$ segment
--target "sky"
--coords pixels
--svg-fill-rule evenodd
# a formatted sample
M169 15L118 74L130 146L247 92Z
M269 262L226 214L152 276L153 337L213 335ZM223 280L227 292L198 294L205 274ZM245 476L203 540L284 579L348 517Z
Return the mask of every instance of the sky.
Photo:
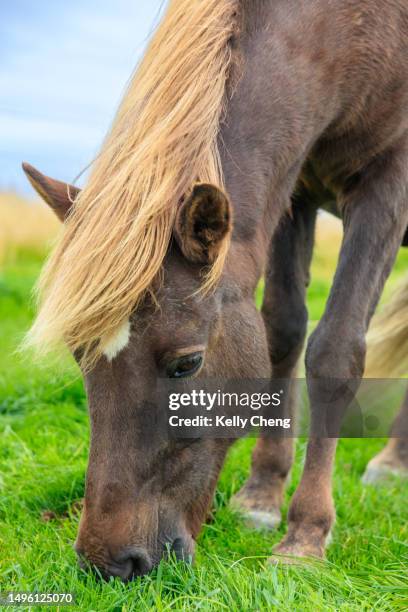
M0 190L14 190L29 195L31 189L21 169L21 161L27 161L46 174L71 183L95 156L108 129L127 83L165 4L163 0L7 0L0 5Z

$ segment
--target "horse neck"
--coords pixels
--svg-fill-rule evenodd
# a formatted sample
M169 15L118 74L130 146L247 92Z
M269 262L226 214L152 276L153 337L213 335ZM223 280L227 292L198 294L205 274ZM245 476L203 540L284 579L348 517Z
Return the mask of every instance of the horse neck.
M314 118L316 113L307 114L308 109L302 97L294 95L292 82L287 78L285 63L280 60L273 45L265 43L265 37L271 28L264 28L265 24L274 24L281 12L281 6L256 0L242 0L242 28L234 52L236 56L228 89L226 110L219 134L219 148L226 190L231 200L234 213L234 228L227 273L232 275L243 290L252 291L265 269L271 238L282 216L291 209L291 195L317 129ZM293 28L296 34L296 18L290 10L283 23L290 33ZM311 79L312 75L304 74L304 83ZM307 122L305 117L313 117Z
M291 197L304 157L295 152L283 161L278 148L278 143L274 141L274 128L272 122L266 133L262 122L254 115L246 116L242 109L249 106L244 99L248 95L243 87L236 95L236 99L232 102L227 110L226 118L220 130L220 151L225 187L233 207L233 233L226 271L240 287L242 291L252 294L266 267L271 239L280 220L290 209ZM265 100L265 117L268 110ZM273 123L279 123L277 117Z

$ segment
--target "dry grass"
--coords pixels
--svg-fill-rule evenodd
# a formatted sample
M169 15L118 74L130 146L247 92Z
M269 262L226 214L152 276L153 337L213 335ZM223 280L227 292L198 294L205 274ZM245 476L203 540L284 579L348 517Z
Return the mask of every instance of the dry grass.
M0 267L8 259L15 258L21 250L33 251L43 255L52 241L57 235L60 224L54 215L46 205L37 200L31 200L25 199L13 193L0 193Z
M343 233L341 221L332 215L324 212L319 214L316 229L315 244L312 275L322 281L331 282L335 271Z

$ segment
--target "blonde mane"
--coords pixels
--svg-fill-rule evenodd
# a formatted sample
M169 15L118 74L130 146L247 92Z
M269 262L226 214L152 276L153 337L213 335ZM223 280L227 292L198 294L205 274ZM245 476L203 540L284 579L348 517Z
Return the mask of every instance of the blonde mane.
M217 140L226 94L226 84L231 63L231 39L236 29L238 0L170 0L169 7L129 85L110 132L94 165L87 185L75 203L74 210L66 222L61 239L43 270L38 287L40 302L39 314L26 340L42 352L64 341L72 351L81 349L83 367L90 366L100 356L103 343L113 335L135 308L160 270L170 241L178 203L197 180L223 185ZM208 273L205 282L206 287L213 287L221 274L227 248L227 244Z

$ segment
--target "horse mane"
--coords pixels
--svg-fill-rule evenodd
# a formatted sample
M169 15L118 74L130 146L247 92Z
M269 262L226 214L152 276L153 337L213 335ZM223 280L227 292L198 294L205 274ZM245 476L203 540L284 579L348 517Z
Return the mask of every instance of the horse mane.
M64 341L72 351L81 351L81 366L90 367L102 353L102 347L130 315L158 275L170 243L178 203L197 180L224 186L217 139L224 108L230 66L232 62L231 40L236 30L239 0L170 0L168 8L129 84L110 131L92 168L89 182L77 199L72 213L65 224L61 238L43 270L38 284L39 306L38 316L27 336L26 343L44 352ZM204 288L213 288L220 276L229 245L225 246L203 281Z

